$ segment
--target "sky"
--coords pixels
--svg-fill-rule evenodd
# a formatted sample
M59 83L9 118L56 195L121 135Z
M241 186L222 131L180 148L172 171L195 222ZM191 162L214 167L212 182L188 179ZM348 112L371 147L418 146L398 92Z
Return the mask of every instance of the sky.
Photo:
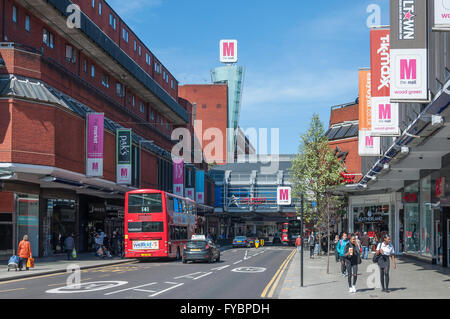
M316 1L294 0L230 0L226 1L210 0L107 0L109 4L114 8L137 35L178 80L180 84L211 84L210 70L222 65L219 61L219 40L224 39L238 39L238 64L246 68L239 125L244 129L279 128L279 154L297 154L301 134L306 132L313 114L317 113L325 127L328 128L331 106L352 102L358 97L358 68L370 67L369 34L367 20L371 14L366 8L372 4L380 6L381 25L389 24L389 0L328 0ZM273 149L268 145L269 152Z

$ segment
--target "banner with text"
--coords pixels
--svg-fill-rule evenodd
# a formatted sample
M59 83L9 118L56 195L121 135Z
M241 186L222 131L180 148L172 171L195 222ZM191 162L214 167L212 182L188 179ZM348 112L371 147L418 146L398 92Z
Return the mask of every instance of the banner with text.
M371 130L372 136L398 136L400 133L399 125L398 108L398 103L390 103L390 32L389 28L378 28L370 30L371 66L371 107L372 111L371 120Z
M116 132L116 180L117 184L131 185L132 181L132 154L131 150L132 140L132 129L117 129Z
M103 177L103 159L104 155L103 151L104 137L104 113L87 113L86 122L86 175L90 177Z
M420 101L424 102L428 100L428 89L427 66L428 61L427 48L427 1L419 0L390 0L390 17L392 29L391 36L391 95L391 100L403 102Z
M450 0L434 0L434 26L435 28L439 28L450 29Z
M174 159L173 162L173 190L174 194L181 196L184 196L184 160L182 159Z
M381 152L380 147L380 137L371 136L372 126L371 90L371 73L370 69L360 69L359 72L359 131L358 154L361 156L373 156L378 154Z
M200 170L196 170L196 202L202 204L204 204L204 196L205 196L204 192L205 186L205 176L204 171Z

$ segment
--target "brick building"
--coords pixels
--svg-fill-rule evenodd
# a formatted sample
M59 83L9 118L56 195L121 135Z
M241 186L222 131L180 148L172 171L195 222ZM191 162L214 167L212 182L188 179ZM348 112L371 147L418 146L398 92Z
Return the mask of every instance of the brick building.
M73 2L66 0L4 0L0 17L0 158L0 253L9 255L23 233L29 233L34 256L47 256L59 252L61 236L73 231L77 236L78 251L88 251L92 245L91 233L99 227L108 233L123 227L123 193L133 188L155 188L172 192L172 164L171 151L176 142L171 140L172 129L186 126L192 131L191 119L192 105L178 98L178 82L169 71L105 1L97 0L86 1L74 0L82 12L67 10ZM86 177L86 115L92 112L104 113L104 134L103 177ZM116 131L119 127L132 129L132 185L116 184ZM205 197L213 202L212 184L207 179ZM79 12L78 26L71 27L68 17ZM190 168L206 169L205 162Z

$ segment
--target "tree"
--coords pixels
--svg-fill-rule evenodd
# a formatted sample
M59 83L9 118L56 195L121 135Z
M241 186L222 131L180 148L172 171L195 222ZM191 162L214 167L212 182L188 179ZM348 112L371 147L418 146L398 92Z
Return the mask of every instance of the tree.
M330 230L330 222L336 212L335 208L340 206L340 197L334 194L335 188L342 184L342 177L339 173L343 172L344 168L341 162L335 155L328 143L328 139L325 135L324 128L317 114L314 114L311 120L310 126L307 132L301 136L299 148L299 152L294 159L292 164L291 171L293 186L293 196L298 198L304 193L305 203L315 203L315 205L309 204L305 204L304 221L309 222L314 221L314 226L319 228L319 234L323 231L327 232L328 257L327 266L327 273L329 273Z

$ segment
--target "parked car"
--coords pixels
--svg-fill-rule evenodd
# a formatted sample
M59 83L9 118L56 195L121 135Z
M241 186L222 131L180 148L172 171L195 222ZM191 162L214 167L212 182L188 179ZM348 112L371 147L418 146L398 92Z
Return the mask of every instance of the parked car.
M183 264L188 262L186 261L206 261L210 263L217 261L220 261L220 252L219 247L210 240L206 239L202 240L192 240L188 241L184 247L182 259Z
M247 247L248 245L248 241L246 236L237 236L233 239L232 246L233 248L240 247Z

